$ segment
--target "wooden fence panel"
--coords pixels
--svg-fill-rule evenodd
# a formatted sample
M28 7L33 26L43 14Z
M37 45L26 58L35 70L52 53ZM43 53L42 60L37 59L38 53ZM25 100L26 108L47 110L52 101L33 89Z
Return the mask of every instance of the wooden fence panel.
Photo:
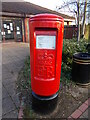
M77 37L77 26L64 26L64 39L71 39Z

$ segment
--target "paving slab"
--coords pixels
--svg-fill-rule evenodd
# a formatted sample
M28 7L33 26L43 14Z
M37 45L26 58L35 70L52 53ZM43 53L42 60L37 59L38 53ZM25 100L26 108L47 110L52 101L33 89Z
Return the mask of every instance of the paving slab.
M14 96L16 93L16 86L15 82L11 83L10 83L7 85L5 87L9 95L10 96Z
M17 109L19 109L20 105L20 100L18 98L20 97L16 94L12 96L12 100L14 103Z
M2 90L2 94L3 92L2 97L3 99L8 97L9 95L7 91L3 85Z
M0 116L2 116L2 100L0 100Z
M16 83L19 71L20 71L24 64L24 62L27 56L29 56L29 47L28 43L17 43L13 42L15 43L2 43L2 85L3 83L2 90L2 112L3 118L17 118L18 114L18 109L20 105L19 97L16 90Z
M6 72L2 73L2 82L4 82L4 80L11 79L13 76L9 71L8 69L6 73L4 73Z
M16 78L14 77L9 78L3 79L3 83L6 87L8 84L8 83L12 83L16 81L17 80L17 76Z
M2 100L2 86L0 85L0 100ZM1 83L0 83L1 84Z
M3 99L2 104L2 109L3 115L4 115L12 111L13 110L17 109L16 108L12 100L11 101L11 97L6 97L8 98Z
M14 110L10 112L9 113L4 115L3 118L17 118L18 116L18 110Z
M87 109L82 115L85 117L83 118L88 118L88 112L90 109Z

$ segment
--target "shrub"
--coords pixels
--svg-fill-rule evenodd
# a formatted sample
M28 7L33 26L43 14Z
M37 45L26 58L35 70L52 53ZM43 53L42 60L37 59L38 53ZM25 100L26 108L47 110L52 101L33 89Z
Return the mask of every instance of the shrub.
M63 44L62 59L62 70L61 77L64 76L66 76L67 79L71 79L71 75L72 63L73 54L77 52L87 52L86 46L87 46L88 43L89 42L84 39L81 39L78 43L76 39L72 39L71 40L69 39L70 40L66 39L63 40Z
M63 46L62 57L62 61L65 63L67 63L65 64L71 67L72 61L72 57L74 53L79 52L87 52L86 45L87 47L88 42L84 40L83 39L78 42L74 39L71 40L65 39L63 41Z

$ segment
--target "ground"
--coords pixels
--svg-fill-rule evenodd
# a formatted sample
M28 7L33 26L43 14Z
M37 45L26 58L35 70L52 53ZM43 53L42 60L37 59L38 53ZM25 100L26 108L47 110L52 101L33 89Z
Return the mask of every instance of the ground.
M22 43L16 43L10 42L12 43L3 43L2 46L2 117L5 118L17 118L18 116L18 112L20 104L19 97L19 92L18 94L16 90L17 86L16 88L16 83L19 71L20 71L24 64L24 62L26 58L29 54L29 48L28 44Z
M30 71L30 67L28 67L29 63L29 62L30 61L26 60L26 66L24 66L24 67L21 71L19 75L18 81L17 85L18 83L18 90L21 91L22 95L22 99L24 106L23 105L24 109L24 116L22 117L27 118L67 118L81 105L88 99L89 95L89 90L88 92L89 88L87 87L82 87L77 85L71 81L71 82L67 85L65 81L61 82L60 84L60 88L58 98L57 98L54 100L48 102L43 101L39 101L33 98L31 92L30 75L29 77ZM85 116L83 117L85 118L89 117L87 116L89 115Z
M23 101L24 115L23 117L26 118L37 118L66 118L70 116L83 102L88 99L89 95L89 88L83 88L72 83L72 82L67 86L65 82L61 82L60 85L60 89L58 97L53 101L46 102L42 102L38 101L32 97L31 92L31 86L29 90L28 87L28 86L30 86L30 76L27 80L23 75L26 75L27 73L24 73L24 64L25 58L26 60L28 55L29 57L29 45L24 43L3 43L2 46L2 87L2 112L3 118L17 118L20 107L21 103L20 105L21 100ZM22 83L26 83L24 85L24 89L18 89L16 88L20 88L21 85L22 87ZM84 114L84 118L88 118L87 111ZM29 76L30 74L30 69L28 69L28 73ZM27 82L28 80L28 84L26 84ZM19 85L18 83L19 81Z

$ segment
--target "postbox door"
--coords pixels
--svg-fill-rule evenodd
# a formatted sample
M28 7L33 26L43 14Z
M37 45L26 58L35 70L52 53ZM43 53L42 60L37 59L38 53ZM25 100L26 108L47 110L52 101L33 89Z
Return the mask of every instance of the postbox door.
M35 71L35 75L34 75L36 80L45 80L43 81L50 80L54 80L55 78L56 66L55 68L56 64L56 42L57 32L55 31L42 31L39 30L35 31L35 38L36 36L35 43L36 43L34 49L35 47L35 62L34 66L35 65L34 67Z

